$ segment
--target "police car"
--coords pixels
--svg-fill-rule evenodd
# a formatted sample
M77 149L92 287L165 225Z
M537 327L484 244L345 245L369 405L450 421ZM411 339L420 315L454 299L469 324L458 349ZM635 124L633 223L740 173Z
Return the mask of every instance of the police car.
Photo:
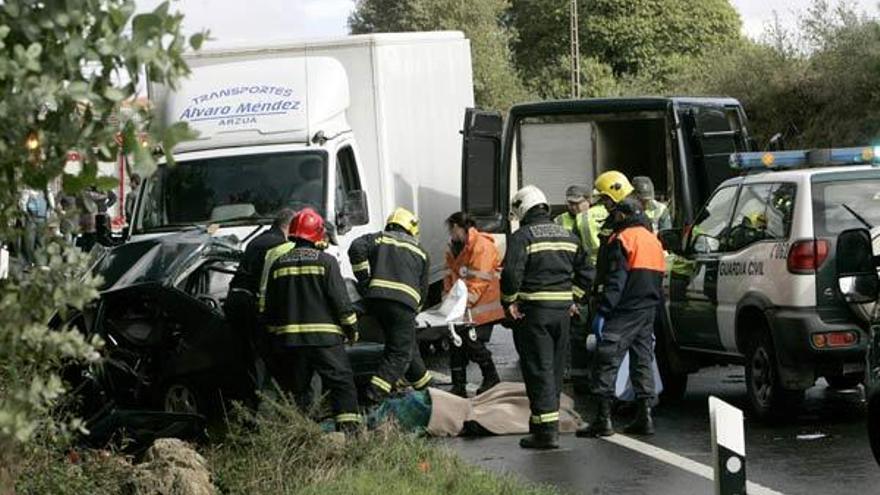
M880 167L876 167L875 150L880 160L880 148L851 148L843 149L733 154L730 166L743 172L742 176L724 181L715 191L690 227L659 233L671 255L669 276L664 280L667 297L666 316L657 320L657 356L667 398L683 395L689 373L709 364L744 363L748 397L755 415L762 419L778 418L802 402L805 391L821 376L833 387L848 388L857 385L864 375L864 357L868 338L865 309L848 305L838 289L835 263L836 235L848 229L880 224Z

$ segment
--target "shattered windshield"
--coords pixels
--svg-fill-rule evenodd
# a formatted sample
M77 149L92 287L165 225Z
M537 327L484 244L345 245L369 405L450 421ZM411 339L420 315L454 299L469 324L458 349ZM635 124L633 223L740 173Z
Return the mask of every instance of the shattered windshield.
M271 219L278 210L287 207L297 210L309 205L321 212L324 201L326 154L318 151L299 151L222 157L178 162L176 166L160 166L145 185L140 212L139 230L146 231L178 228L197 224L265 220Z

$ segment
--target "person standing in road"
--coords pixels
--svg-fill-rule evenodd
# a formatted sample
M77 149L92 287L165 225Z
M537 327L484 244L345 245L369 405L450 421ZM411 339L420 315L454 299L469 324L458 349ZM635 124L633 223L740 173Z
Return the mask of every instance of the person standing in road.
M468 290L467 309L472 326L458 331L462 341L462 347L453 347L450 353L450 364L452 379L452 393L467 398L467 366L469 361L475 361L482 371L483 380L476 394L480 394L501 382L490 352L485 345L491 337L492 329L496 322L504 319L504 312L500 302L500 287L499 283L500 259L492 236L479 232L470 216L464 212L456 212L446 219L446 223L450 236L450 248L446 255L447 274L444 280L444 293L448 293L457 280L464 280Z
M353 343L358 339L357 318L350 300L336 259L316 247L325 237L324 219L311 208L305 208L296 215L290 225L290 235L296 247L277 259L270 268L271 275L266 288L265 320L271 340L272 354L269 365L272 374L283 388L292 392L301 408L308 404L310 383L314 373L318 374L329 393L337 431L350 432L356 431L361 422L352 368L343 344L346 338Z
M598 302L592 325L592 332L597 342L597 353L593 375L593 391L600 401L595 421L578 431L578 436L607 436L614 433L611 416L617 372L624 355L630 352L630 374L638 406L636 419L623 429L627 433L651 435L654 431L651 408L655 395L652 365L654 357L653 348L653 334L655 311L661 299L661 282L666 269L662 245L651 229L650 220L645 216L638 197L632 195L634 188L624 174L616 171L602 173L596 180L596 187L610 214L606 223L612 230L612 234L600 250L597 272L596 294Z
M384 334L385 346L383 359L366 392L367 402L377 403L386 397L400 378L404 377L416 390L423 390L432 383L432 378L421 357L417 342L415 317L427 298L430 266L428 255L418 242L419 224L417 217L407 209L398 207L388 217L384 231L362 236L351 244L348 253L353 270L358 282L358 290L365 297L370 314L377 318Z
M570 320L577 310L576 302L582 302L592 282L593 273L587 257L574 235L551 219L549 205L545 196L537 187L529 185L519 190L512 199L511 213L520 223L520 227L510 238L501 276L502 302L513 325L514 345L520 357L520 364L530 405L530 434L519 441L522 448L547 449L558 448L559 405L565 354L568 346Z
M656 200L654 185L650 177L644 176L637 176L631 181L645 214L651 222L652 228L655 233L672 228L671 218L666 204Z
M43 237L47 235L47 221L52 205L49 200L50 196L45 191L27 188L22 192L20 200L20 207L24 215L24 231L21 254L27 266L37 264L36 252L43 247Z

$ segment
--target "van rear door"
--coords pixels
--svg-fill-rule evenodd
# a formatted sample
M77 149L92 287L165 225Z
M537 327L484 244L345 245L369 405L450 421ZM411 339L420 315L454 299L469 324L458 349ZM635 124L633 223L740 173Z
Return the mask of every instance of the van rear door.
M686 181L691 188L689 199L693 205L702 205L722 182L736 175L729 165L729 158L732 153L750 151L750 144L746 130L744 113L740 105L717 102L676 102L675 109L682 126L682 136L688 140L687 147L691 156L686 161L690 180Z
M462 166L462 211L466 211L474 217L481 231L496 233L503 233L507 227L506 208L506 197L501 168L501 156L503 121L500 112L490 112L468 107L465 113L463 129Z

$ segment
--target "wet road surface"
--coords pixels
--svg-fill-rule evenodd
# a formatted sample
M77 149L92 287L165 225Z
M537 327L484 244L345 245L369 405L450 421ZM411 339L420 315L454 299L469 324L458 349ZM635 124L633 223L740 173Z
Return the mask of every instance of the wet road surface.
M804 408L782 425L766 425L749 419L742 367L730 366L708 368L690 377L687 394L681 404L658 407L655 411L657 434L652 437L633 437L654 447L654 456L648 455L637 445L620 446L629 438L618 435L609 440L579 439L570 434L561 436L561 450L546 452L525 451L519 448L517 436L454 439L444 441L464 458L493 470L508 472L532 481L554 484L567 492L595 494L661 494L680 495L713 493L713 482L693 472L693 460L703 469L712 464L707 396L712 394L744 410L746 415L747 478L758 486L750 486L749 493L820 494L880 494L880 468L874 462L866 436L865 410L861 390L837 391L828 388L822 379L808 391ZM520 381L518 363L509 330L497 326L490 346L502 378L509 381ZM431 368L448 374L447 358L440 356L427 359ZM476 386L480 379L479 370L471 364L469 379ZM582 398L567 387L581 411L586 412L587 404L582 404ZM624 424L626 417L615 416L616 426Z

